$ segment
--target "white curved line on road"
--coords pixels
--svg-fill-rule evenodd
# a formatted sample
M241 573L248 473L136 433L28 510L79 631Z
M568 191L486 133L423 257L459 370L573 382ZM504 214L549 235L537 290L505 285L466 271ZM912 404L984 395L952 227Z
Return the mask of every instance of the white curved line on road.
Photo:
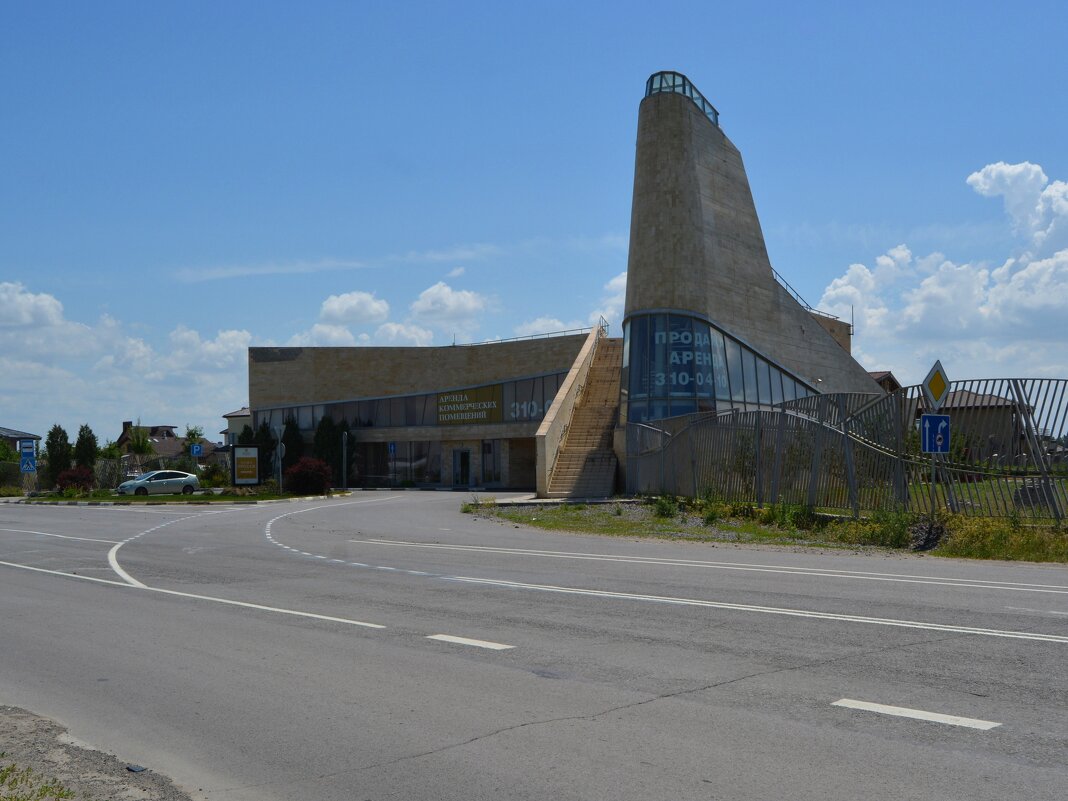
M230 508L226 509L205 511L168 521L143 531L116 544L108 553L108 561L113 571L123 579L127 584L140 588L151 589L124 570L118 561L117 554L122 545L126 544L163 528L191 519L212 515L222 514L239 510Z
M47 569L3 561L0 561L0 565L34 572L88 581L117 587L144 590L150 592L239 607L343 624L375 629L386 629L384 625L362 621L257 604L154 587L147 586L139 582L135 584Z
M122 568L117 559L117 552L125 542L117 542L109 551L107 555L109 564L114 572L122 578L125 583L138 588L146 588L146 585L133 577Z
M116 540L110 540L71 536L38 531L24 530L5 528L0 528L0 531L31 534L49 537L80 541L105 543L106 544L115 544Z
M490 546L472 546L371 539L349 540L357 544L368 544L521 556L671 566L789 574L820 577L939 585L961 587L1061 594L1068 594L1068 586L940 577L817 568L811 568L665 558L506 548Z
M988 629L957 625L841 614L799 609L781 608L673 597L516 582L502 580L455 576L449 576L445 580L478 585L514 589L525 589L538 591L609 599L651 602L663 604L709 608L842 622L866 624L1005 638L1068 644L1068 636L1053 635L1034 632Z

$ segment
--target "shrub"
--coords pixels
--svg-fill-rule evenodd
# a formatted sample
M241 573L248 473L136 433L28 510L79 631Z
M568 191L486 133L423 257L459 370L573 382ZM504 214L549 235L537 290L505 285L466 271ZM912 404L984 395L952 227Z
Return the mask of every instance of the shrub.
M1013 526L1011 521L960 516L951 516L946 521L946 536L938 546L936 552L941 555L970 558L1064 562L1068 561L1068 535L1062 530L1052 526L1038 524Z
M332 471L328 464L320 459L309 457L302 457L297 463L284 472L285 489L291 493L303 495L316 494L326 494L332 484Z
M657 496L654 501L654 512L657 517L666 518L674 518L678 513L678 504L674 498L667 496Z
M220 463L213 463L206 466L201 473L199 478L201 486L206 488L221 487L225 487L230 485L230 477L228 472Z
M88 467L81 465L65 470L58 475L56 483L58 488L66 494L68 490L84 491L88 491L92 489L94 482L94 475L92 470Z

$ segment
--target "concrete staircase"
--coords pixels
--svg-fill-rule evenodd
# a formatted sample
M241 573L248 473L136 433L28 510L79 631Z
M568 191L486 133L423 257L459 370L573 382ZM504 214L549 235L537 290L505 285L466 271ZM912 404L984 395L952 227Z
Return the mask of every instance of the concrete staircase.
M622 340L602 338L598 343L582 394L574 410L567 433L558 455L548 488L548 498L583 498L608 497L614 494L617 460L612 448L612 438L618 415L621 364L622 360Z

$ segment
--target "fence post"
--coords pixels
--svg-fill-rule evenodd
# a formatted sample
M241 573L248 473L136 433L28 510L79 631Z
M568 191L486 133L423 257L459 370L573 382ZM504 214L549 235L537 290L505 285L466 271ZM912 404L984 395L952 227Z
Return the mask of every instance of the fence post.
M838 394L839 417L843 440L843 449L845 461L846 477L850 503L854 518L859 518L859 499L852 442L849 436L848 429L847 409L844 395Z
M763 412L759 410L754 413L755 415L753 446L754 448L755 492L757 505L762 507L764 503L762 464L762 436L763 432L762 421Z
M894 488L895 499L905 511L909 510L909 500L908 485L905 474L904 466L905 462L902 406L902 402L906 399L905 390L898 390L890 396L892 403L892 423L895 435Z
M1042 495L1048 504L1056 520L1060 522L1063 515L1051 482L1045 456L1037 437L1033 414L1019 380L1014 378L1010 383L1012 387L1018 412L1023 420L1023 425L1026 435L1028 445L1032 458L1039 470L1041 477Z
M771 486L772 502L777 503L780 499L780 487L784 446L785 428L787 416L784 408L778 408L778 420Z
M811 509L816 507L817 493L822 456L822 447L826 420L827 396L820 396L817 405L814 438L808 494L808 505Z

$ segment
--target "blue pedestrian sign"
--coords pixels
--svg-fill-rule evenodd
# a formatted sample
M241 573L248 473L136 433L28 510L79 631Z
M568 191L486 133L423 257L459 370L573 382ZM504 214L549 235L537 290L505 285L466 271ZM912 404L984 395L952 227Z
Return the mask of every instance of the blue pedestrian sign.
M388 452L391 457L396 455L396 442L391 440L388 444Z
M921 425L922 453L943 454L949 453L950 447L950 415L934 414L922 414L921 419Z
M36 473L36 460L34 444L33 440L23 440L19 442L20 456L20 467L22 473Z

